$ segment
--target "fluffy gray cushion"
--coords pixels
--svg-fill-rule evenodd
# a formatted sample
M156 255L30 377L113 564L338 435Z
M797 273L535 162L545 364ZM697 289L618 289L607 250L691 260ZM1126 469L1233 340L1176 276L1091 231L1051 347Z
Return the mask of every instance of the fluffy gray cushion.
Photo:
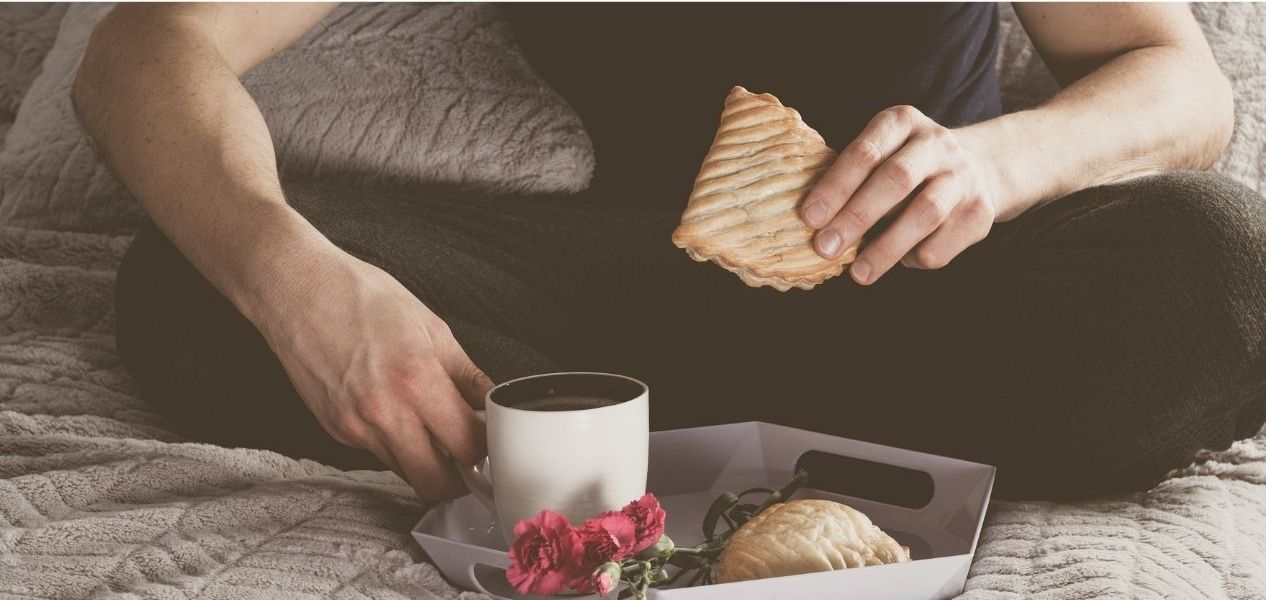
M4 4L0 13L0 113L7 113L10 117L16 113L23 97L40 71L42 62L55 41L60 23L69 5L62 3L32 3Z
M570 192L586 187L593 168L592 147L578 117L558 94L538 79L514 45L511 28L494 6L483 4L394 4L343 6L290 49L261 64L243 79L269 122L283 174L289 177L335 177L345 182L402 185L416 182L463 186L494 192ZM111 6L72 5L63 19L59 36L23 103L0 157L0 222L21 226L84 231L126 231L138 225L143 213L99 159L77 124L68 93L92 28Z
M34 2L30 3L0 3L0 140L11 126L22 99L41 69L41 64L56 38L60 22L69 4Z

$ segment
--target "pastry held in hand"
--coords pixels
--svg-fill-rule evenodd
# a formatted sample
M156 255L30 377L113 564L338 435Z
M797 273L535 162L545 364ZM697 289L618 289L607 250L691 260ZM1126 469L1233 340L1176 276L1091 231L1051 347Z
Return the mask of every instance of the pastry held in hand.
M909 551L875 525L862 513L844 504L827 500L806 499L790 501L767 508L735 532L720 558L714 578L717 583L724 583L910 561Z
M673 234L673 242L699 261L710 260L738 275L748 286L770 286L784 292L792 287L809 289L829 278L840 274L856 255L856 247L846 249L838 258L827 260L818 255L812 244L814 230L803 222L796 211L814 184L837 157L817 132L804 123L797 111L784 105L771 94L753 94L741 87L734 87L726 100L717 134L701 168L679 226Z

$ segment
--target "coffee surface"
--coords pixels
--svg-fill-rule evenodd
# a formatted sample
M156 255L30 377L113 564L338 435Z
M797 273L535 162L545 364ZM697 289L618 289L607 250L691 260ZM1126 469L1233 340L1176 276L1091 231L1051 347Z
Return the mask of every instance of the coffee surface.
M606 397L585 395L557 395L530 399L513 404L512 407L523 410L538 411L566 411L581 410L605 407L619 403L619 401Z

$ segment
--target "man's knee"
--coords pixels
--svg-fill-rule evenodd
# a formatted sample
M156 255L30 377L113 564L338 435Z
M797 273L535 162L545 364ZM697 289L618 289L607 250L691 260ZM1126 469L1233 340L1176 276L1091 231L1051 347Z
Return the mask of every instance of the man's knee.
M1222 175L1204 172L1175 172L1148 177L1121 185L1136 205L1130 209L1142 219L1141 225L1149 228L1160 238L1190 249L1192 255L1213 262L1231 261L1236 266L1248 262L1260 268L1266 258L1266 199L1256 192Z
M213 412L225 406L204 400L222 391L244 383L255 372L242 369L241 365L251 359L272 358L257 330L184 257L157 229L150 224L137 235L121 263L116 281L116 339L118 349L126 367L138 382L147 400L171 414Z
M1222 351L1222 358L1230 361L1249 377L1243 395L1266 384L1266 201L1260 194L1223 176L1209 173L1170 173L1138 180L1118 186L1126 204L1116 217L1133 223L1130 244L1144 255L1130 264L1139 271L1137 287L1156 297L1136 298L1137 304L1149 308L1157 326L1174 331L1203 331ZM1163 288L1147 284L1144 279L1163 283ZM1200 356L1191 356L1192 362L1201 362ZM1186 348L1189 353L1197 351L1194 346Z

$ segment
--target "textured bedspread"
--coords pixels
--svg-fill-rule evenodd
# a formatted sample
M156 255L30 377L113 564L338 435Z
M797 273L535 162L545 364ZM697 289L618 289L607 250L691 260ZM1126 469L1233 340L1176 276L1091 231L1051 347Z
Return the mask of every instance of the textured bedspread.
M461 596L441 580L406 533L424 511L401 480L386 473L341 471L263 451L223 448L184 441L140 402L113 349L111 298L113 270L126 244L126 237L0 229L0 598L395 598L449 598ZM1261 437L1208 456L1148 493L1082 504L994 503L965 597L972 600L1118 598L1249 599L1266 597L1266 438Z
M0 598L269 598L476 598L445 585L406 533L424 511L403 481L382 472L346 472L261 451L223 448L184 441L140 401L113 348L112 276L128 237L0 228ZM1149 492L1079 504L994 503L964 598L1062 600L1098 598L1266 599L1266 437L1260 436L1223 452L1209 453ZM1236 84L1239 112L1236 137L1221 170L1261 190L1266 87L1256 65L1266 58L1261 35L1266 8L1197 7L1222 64ZM1004 57L1012 105L1039 97L1044 75L1023 45L1011 37Z

